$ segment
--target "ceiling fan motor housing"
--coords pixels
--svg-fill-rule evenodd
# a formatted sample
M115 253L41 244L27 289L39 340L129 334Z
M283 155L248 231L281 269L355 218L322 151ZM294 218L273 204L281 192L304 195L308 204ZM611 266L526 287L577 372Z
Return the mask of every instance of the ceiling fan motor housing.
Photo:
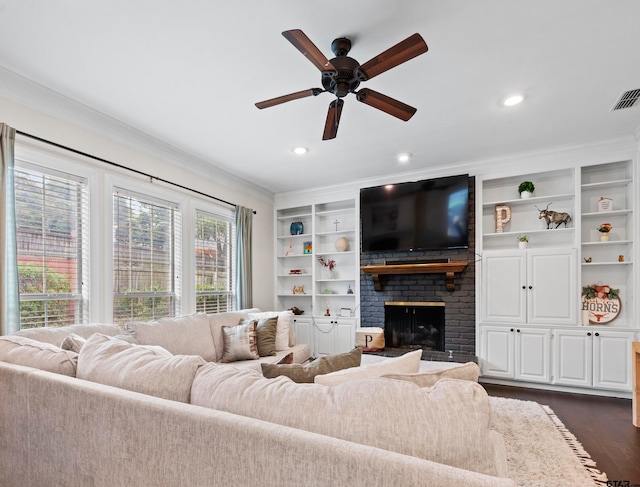
M355 76L354 72L360 65L356 60L347 56L341 55L330 60L330 62L336 69L336 71L323 71L321 80L324 89L332 93L339 98L346 96L349 92L354 92L360 84L360 80Z

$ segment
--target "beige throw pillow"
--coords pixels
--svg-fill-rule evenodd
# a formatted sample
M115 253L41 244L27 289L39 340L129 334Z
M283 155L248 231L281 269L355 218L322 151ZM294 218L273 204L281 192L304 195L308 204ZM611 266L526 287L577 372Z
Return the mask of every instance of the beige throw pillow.
M403 373L417 373L419 370L422 350L416 350L398 357L390 358L381 362L365 365L359 367L347 369L316 376L314 380L315 383L332 386L359 379L379 377L386 374Z
M256 332L257 320L248 320L246 323L234 326L222 326L224 337L224 353L221 362L225 363L244 360L250 360L259 358L258 350L256 340Z
M72 377L76 376L78 356L76 352L61 349L60 347L21 336L11 335L0 337L0 360L12 364L26 366L35 368Z
M86 341L86 339L74 333L70 333L61 343L60 348L64 350L69 350L78 353Z
M398 380L403 380L412 382L420 387L431 387L444 378L448 378L478 382L479 374L479 366L473 362L456 365L452 367L437 370L414 373L400 374L386 374L381 377Z
M297 384L285 377L266 379L253 370L241 370L212 363L200 368L193 382L191 400L192 404L211 408L334 437L490 475L503 475L496 463L496 450L489 425L491 411L486 391L476 382L443 379L432 388L421 388L409 382L380 379L366 379L329 387L313 384Z
M81 349L78 360L78 378L175 401L189 403L191 386L194 377L198 369L206 363L199 355L173 355L159 347L149 347L132 344L107 336L96 334L89 338Z
M362 351L360 348L356 348L349 352L319 358L305 365L299 364L277 364L261 363L262 375L267 378L274 378L280 376L285 376L298 383L312 383L317 375L324 374L345 369L359 366L361 361Z

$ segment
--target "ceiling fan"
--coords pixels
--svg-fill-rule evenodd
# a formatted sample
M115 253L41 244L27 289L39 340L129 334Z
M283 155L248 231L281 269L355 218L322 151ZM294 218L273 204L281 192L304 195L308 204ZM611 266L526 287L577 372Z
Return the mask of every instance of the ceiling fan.
M290 101L327 92L334 94L337 98L330 103L322 139L328 140L336 137L343 104L343 98L350 93L354 93L359 101L405 121L409 120L415 113L417 109L366 87L356 91L361 83L428 51L428 46L420 35L416 33L361 65L354 59L347 56L351 48L351 41L345 37L335 39L330 46L335 57L329 61L301 29L282 32L284 37L321 71L321 81L323 88L312 88L263 101L255 104L260 110Z

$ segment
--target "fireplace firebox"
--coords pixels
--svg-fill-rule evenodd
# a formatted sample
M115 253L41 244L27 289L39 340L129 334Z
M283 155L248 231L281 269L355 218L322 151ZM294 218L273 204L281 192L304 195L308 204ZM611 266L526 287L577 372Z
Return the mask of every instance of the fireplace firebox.
M445 341L445 302L385 302L385 324L384 328L385 346L393 348L409 348L436 351L444 351Z

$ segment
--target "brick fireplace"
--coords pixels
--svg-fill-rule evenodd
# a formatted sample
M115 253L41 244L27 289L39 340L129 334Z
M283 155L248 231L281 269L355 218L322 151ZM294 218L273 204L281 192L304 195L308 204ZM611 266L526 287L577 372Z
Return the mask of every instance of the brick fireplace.
M360 254L360 265L381 265L394 260L425 262L437 260L463 261L468 262L466 268L455 276L455 286L453 291L447 290L447 280L445 274L392 274L384 276L384 284L381 291L375 291L373 278L361 271L360 276L361 326L385 327L385 303L390 302L416 303L427 302L439 302L444 304L444 349L475 356L475 191L475 178L471 177L469 183L469 225L470 229L469 248L435 251L369 252Z

